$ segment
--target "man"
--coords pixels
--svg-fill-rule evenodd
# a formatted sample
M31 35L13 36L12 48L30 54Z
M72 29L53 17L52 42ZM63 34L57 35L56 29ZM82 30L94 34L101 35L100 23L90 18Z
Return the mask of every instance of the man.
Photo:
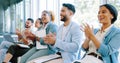
M71 21L73 20L71 20L75 12L75 8L72 4L66 3L64 3L62 8L61 11L60 15L61 17L61 21L62 21L65 23L61 25L58 30L57 35L56 37L54 34L48 34L44 39L44 40L46 44L50 44L54 47L58 49L61 54L63 62L66 63L70 63L74 61L74 60L78 60L80 56L80 54L79 56L81 44L82 38L82 31L80 31L80 29L79 25L73 22Z
M6 50L5 49L0 49L5 51L3 51L4 53L3 56L2 55L0 60L2 60L3 61L4 58L5 57L5 62L6 62L6 60L8 60L9 61L12 58L12 60L11 61L12 63L17 63L17 57L23 54L30 49L29 48L20 48L20 47L18 47L18 45L14 45L14 43L13 44L11 44L12 42L7 42L7 43L4 43L4 45L9 45L9 47L8 48L6 48ZM32 43L31 40L29 40L26 37L29 34L28 31L30 31L33 32L33 30L31 29L31 27L33 25L34 22L33 19L29 18L27 20L25 24L25 29L21 32L18 29L16 29L16 33L18 35L18 39L20 42L23 42L23 43L28 45ZM14 52L15 53L14 55L8 55L8 53L11 53L9 52L11 50L12 53ZM16 52L19 51L19 53L22 51L23 53L20 54L18 56ZM6 57L5 56L7 50L8 50ZM15 50L16 48L17 50ZM2 53L0 53L1 55ZM10 58L7 57L10 57ZM11 45L13 45L11 46ZM10 48L8 49L8 48ZM10 45L11 44L11 45ZM13 58L12 58L13 57ZM6 58L7 58L7 59ZM8 60L9 59L9 60ZM2 62L1 62L2 63Z

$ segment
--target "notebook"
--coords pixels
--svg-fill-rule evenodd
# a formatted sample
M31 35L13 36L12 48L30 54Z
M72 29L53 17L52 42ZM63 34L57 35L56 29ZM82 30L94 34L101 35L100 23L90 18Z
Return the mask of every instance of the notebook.
M11 35L3 35L4 39L9 42L15 42L13 38L12 39Z
M44 56L40 57L35 59L28 62L26 63L45 63L49 61L54 60L60 58L61 58L61 56L57 54L50 54L52 55Z
M45 37L46 35L46 31L44 29L40 29L42 30L36 31L35 35L38 37ZM41 45L39 41L36 41L36 49L46 49L47 47L47 45Z

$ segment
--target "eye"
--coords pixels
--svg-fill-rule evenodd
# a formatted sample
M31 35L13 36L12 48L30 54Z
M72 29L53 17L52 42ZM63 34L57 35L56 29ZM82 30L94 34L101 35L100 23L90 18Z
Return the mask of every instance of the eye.
M103 10L102 12L103 14L106 13L106 10Z

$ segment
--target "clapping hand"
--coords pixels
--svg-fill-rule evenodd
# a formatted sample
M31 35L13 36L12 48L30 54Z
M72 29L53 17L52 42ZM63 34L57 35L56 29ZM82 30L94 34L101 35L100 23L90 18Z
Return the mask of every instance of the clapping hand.
M56 40L56 35L51 33L45 36L47 37L44 37L44 41L47 45L48 44L54 45Z
M87 39L92 39L90 38L94 35L93 31L93 27L89 27L91 26L89 25L86 23L87 24L83 24L83 30Z

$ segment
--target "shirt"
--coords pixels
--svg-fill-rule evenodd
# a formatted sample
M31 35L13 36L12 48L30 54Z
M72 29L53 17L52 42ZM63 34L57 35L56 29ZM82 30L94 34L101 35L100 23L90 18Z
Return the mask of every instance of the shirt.
M101 41L99 42L102 43L105 35L110 29L112 26L113 25L110 26L103 31L99 30L96 34L95 37L99 40L97 41ZM100 57L101 55L95 50L97 49L92 41L90 41L89 45L89 49L87 54L91 53L92 52L93 52L99 55Z

